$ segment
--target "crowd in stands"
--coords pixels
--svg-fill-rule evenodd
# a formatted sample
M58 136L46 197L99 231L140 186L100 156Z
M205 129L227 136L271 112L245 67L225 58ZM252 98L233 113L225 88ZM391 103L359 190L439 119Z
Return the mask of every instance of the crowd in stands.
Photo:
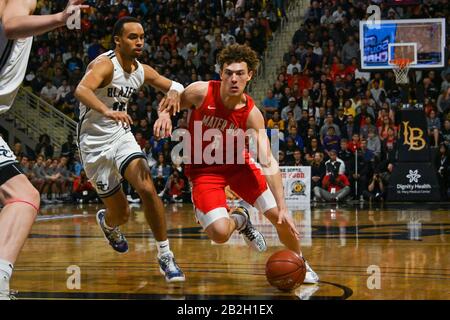
M372 72L369 77L359 72L359 20L367 18L366 11L369 1L323 1L313 0L305 14L305 18L292 40L292 45L283 57L283 65L274 84L269 87L260 107L266 119L269 137L274 138L270 130L279 129L276 138L280 140L279 165L312 166L312 198L319 201L341 201L345 199L381 200L385 197L387 184L397 159L398 110L401 106L402 92L396 84L393 72L382 73ZM86 2L92 7L82 15L82 30L77 32L61 29L36 38L25 82L34 92L74 119L78 116L77 102L73 95L73 91L91 60L111 48L112 26L118 18L128 15L140 18L146 31L146 45L141 62L149 64L162 74L187 86L192 81L218 79L216 56L223 47L233 43L246 43L261 55L284 14L284 1L258 1L254 0L222 1L107 0ZM156 109L163 96L149 87L145 87L129 102L128 111L134 121L132 131L145 154L158 192L166 201L190 201L189 186L182 166L172 163L170 153L173 143L168 139L158 139L153 136L152 129L157 116ZM48 136L43 136L35 151L35 156L21 156L21 162L34 185L38 187L46 201L57 201L66 196L74 201L96 201L96 196L83 171L71 136L57 159ZM412 94L413 99L422 103L427 114L429 140L434 152L443 198L447 197L450 167L450 66L444 69L410 73L411 80L418 87ZM388 7L381 3L382 19L450 16L447 0L427 1L418 7ZM37 12L42 14L60 11L67 1L45 1L38 1ZM186 111L179 114L174 121L174 128L186 128L188 115ZM130 202L136 197L127 185Z
M368 200L381 200L385 198L390 176L397 162L399 113L404 95L410 95L411 105L417 103L425 109L428 127L428 137L439 180L442 198L447 200L449 183L450 108L450 60L443 69L426 70L419 72L410 72L410 92L405 94L397 84L393 71L364 73L359 71L359 20L368 18L366 11L369 1L324 1L312 0L305 14L303 23L293 36L292 45L283 58L283 63L275 83L269 88L262 104L267 120L268 130L277 129L283 131L277 135L280 140L280 165L312 166L312 198L318 201L341 201L345 199ZM450 16L446 0L426 1L421 6L391 7L379 1L375 2L381 7L382 19L408 18L413 19L447 17L447 29Z

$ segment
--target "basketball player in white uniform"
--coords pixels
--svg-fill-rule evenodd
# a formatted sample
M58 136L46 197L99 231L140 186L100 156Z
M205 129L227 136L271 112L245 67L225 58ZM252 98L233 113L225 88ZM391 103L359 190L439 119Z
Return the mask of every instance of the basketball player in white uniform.
M37 16L32 15L36 6L36 0L0 0L0 113L6 112L12 105L25 74L32 45L32 37L66 25L66 22L74 9L80 9L89 7L81 4L85 0L70 0L64 11L57 14ZM4 140L0 136L0 202L3 207L0 213L0 299L10 299L9 283L13 270L13 266L27 238L40 206L40 197L38 192L21 172L13 153Z
M97 221L110 245L119 253L128 252L128 242L118 228L129 220L130 212L127 199L121 187L122 180L126 179L134 188L141 197L146 218L153 232L156 241L160 271L168 282L185 281L185 276L176 263L167 238L166 224L164 208L153 184L145 156L130 130L132 121L127 112L127 104L130 97L145 83L168 93L163 103L173 106L178 106L180 93L184 90L183 86L160 75L149 66L140 64L136 58L141 55L144 43L144 30L138 19L125 17L116 22L113 33L115 49L101 55L88 65L86 73L75 91L75 95L80 102L80 120L78 126L78 141L81 159L87 175L106 207L97 213Z

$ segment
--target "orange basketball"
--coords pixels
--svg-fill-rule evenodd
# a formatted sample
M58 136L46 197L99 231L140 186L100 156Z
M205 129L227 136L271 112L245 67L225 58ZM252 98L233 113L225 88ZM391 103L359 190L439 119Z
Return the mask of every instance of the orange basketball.
M269 283L280 290L285 291L290 291L300 286L305 279L306 269L304 261L298 254L290 250L281 250L271 255L266 264L266 276Z

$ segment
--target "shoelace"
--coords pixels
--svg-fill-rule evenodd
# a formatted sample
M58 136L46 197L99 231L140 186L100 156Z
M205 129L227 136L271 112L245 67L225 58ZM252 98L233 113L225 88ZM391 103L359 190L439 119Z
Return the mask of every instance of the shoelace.
M255 233L253 228L249 227L248 227L241 232L251 241L253 241L256 237L256 233Z
M178 272L178 269L175 263L174 257L173 259L170 255L165 255L161 257L160 258L168 268L170 272Z
M110 236L112 239L113 240L117 242L118 241L122 242L123 241L124 241L123 235L122 234L118 228L116 228L111 231L110 232Z

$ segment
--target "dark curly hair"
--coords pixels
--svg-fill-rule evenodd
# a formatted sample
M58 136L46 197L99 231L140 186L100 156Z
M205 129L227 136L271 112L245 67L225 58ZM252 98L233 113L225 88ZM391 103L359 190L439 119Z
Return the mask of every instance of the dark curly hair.
M247 45L234 44L230 45L222 50L221 51L218 57L218 62L222 71L224 64L230 64L236 62L246 62L250 73L250 71L256 72L259 64L259 61L257 53Z

